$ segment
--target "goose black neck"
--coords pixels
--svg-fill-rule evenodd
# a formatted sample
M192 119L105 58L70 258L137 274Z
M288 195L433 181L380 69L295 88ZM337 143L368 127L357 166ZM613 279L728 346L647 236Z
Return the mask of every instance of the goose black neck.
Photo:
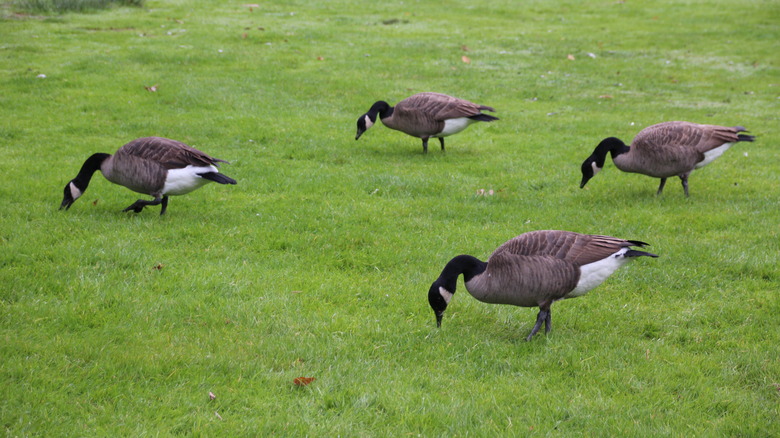
M457 279L458 275L463 274L465 283L469 281L475 276L480 274L486 270L488 264L470 255L459 255L450 260L444 268L439 278L452 279Z
M110 154L104 153L95 153L86 160L82 166L77 176L72 181L80 190L85 191L95 171L99 170L103 162L110 157Z
M605 158L608 151L611 155L612 160L613 159L621 154L629 152L630 147L626 145L623 141L615 137L609 137L601 141L594 151L594 155ZM603 159L599 160L604 164L603 163Z
M390 106L387 102L383 101L376 101L372 106L368 112L369 117L373 120L376 120L377 113L381 120L392 115L394 108Z

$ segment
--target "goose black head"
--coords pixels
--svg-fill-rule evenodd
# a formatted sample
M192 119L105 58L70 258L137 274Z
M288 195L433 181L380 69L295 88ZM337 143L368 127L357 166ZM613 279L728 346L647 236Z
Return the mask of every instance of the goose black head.
M376 115L372 116L368 113L360 117L357 121L357 131L355 139L359 139L362 134L371 127L375 123L376 119Z
M455 284L451 285L451 290L447 288L441 279L437 279L431 286L429 290L428 299L430 305L436 316L437 327L441 326L443 315L455 291Z
M581 167L582 179L580 184L580 188L583 188L590 179L603 168L599 167L596 160L593 156L589 156L583 163Z
M581 181L580 188L584 187L588 181L604 167L607 154L610 153L613 159L618 155L628 152L630 148L618 138L612 137L608 137L601 141L594 151L582 164L581 169L583 177Z
M64 209L68 210L71 205L82 195L86 187L81 188L76 184L80 183L74 179L67 184L64 189L64 197L59 210Z
M66 185L64 189L64 197L60 209L68 209L86 190L95 171L99 170L104 162L111 156L105 153L95 153L86 160L82 166L77 176L68 183Z

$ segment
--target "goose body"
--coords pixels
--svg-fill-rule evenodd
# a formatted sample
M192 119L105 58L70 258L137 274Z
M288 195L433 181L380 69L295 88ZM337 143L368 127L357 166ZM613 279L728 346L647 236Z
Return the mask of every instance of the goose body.
M662 123L650 126L639 132L632 142L630 147L615 137L610 137L603 140L583 163L581 169L583 175L580 187L584 187L589 180L604 167L607 153L611 154L612 159L617 168L625 172L638 173L661 179L657 194L661 194L668 177L678 176L681 180L685 194L689 196L688 177L693 171L710 163L719 157L735 143L754 140L753 136L742 134L746 129L740 126L730 127L677 121Z
M461 132L471 124L479 121L490 122L499 118L480 112L484 110L495 112L493 108L453 97L438 93L426 92L413 95L397 103L394 107L383 101L376 101L366 114L362 115L357 121L357 128L356 141L368 129L375 124L378 116L382 123L389 128L403 132L411 136L422 139L424 153L427 152L428 139L433 137L439 139L443 151L444 147L444 137Z
M64 198L60 208L68 209L86 190L95 171L100 170L104 177L113 183L124 186L133 191L155 197L153 201L138 200L122 211L141 212L145 206L162 204L160 215L165 214L169 195L183 195L195 190L212 181L222 184L236 184L235 180L219 172L217 168L219 162L226 162L210 156L181 142L161 137L147 137L134 140L119 148L114 154L98 153L92 155L86 160L77 176L64 187Z
M429 290L428 299L440 327L443 314L454 295L458 276L463 275L466 289L474 298L485 303L513 305L523 307L539 307L536 323L526 340L531 339L538 331L544 321L547 332L551 327L551 304L557 300L581 296L599 285L620 267L633 258L641 256L658 257L654 254L630 249L634 246L641 247L648 245L644 242L599 235L587 235L567 231L548 230L529 232L513 238L496 249L486 262L469 255L460 255L450 260Z

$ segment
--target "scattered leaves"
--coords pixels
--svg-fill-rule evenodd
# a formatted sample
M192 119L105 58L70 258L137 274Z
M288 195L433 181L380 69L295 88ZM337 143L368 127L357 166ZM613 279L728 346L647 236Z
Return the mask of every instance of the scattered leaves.
M294 379L293 378L293 383L297 386L306 386L310 384L317 379L313 377L298 377Z
M471 63L471 62L470 58L464 55L461 58L462 62L469 64Z
M212 392L209 392L208 395L209 395L209 399L212 400L216 399L216 395Z
M95 199L92 203L93 206L96 206L98 203L98 199Z
M493 196L495 192L494 191L493 189L486 190L484 189L479 189L476 191L476 195L479 196Z
M324 59L325 58L321 56L317 56L316 60L317 59L319 61L323 61Z
M152 86L144 86L145 89L150 92L156 92L158 88L158 85L156 84Z
M567 57L568 60L574 61L575 59L575 58L572 54L568 54Z
M152 268L152 269L160 271L164 268L164 264L160 263L159 263Z

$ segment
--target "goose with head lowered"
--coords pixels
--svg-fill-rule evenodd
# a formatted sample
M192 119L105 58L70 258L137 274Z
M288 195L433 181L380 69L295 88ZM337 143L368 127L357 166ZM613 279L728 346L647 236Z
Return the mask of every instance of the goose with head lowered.
M449 261L436 281L431 285L428 295L429 303L436 316L437 326L441 326L442 318L455 293L458 276L463 275L466 289L477 300L487 303L539 308L535 325L526 339L530 341L544 323L546 333L551 330L551 304L557 300L581 296L599 285L616 270L630 260L642 256L657 257L657 255L630 248L647 246L644 242L599 235L589 235L557 230L544 230L525 233L508 241L496 249L486 262L469 255L459 255Z
M384 125L388 127L422 139L423 151L427 154L429 138L434 137L439 139L441 149L445 150L444 137L461 132L471 124L479 121L490 122L499 118L480 112L484 110L495 112L493 108L443 94L428 92L424 92L409 97L397 103L394 107L383 101L378 101L373 104L367 113L361 116L357 121L357 128L356 141L367 130L375 124L378 116Z
M674 121L653 125L640 131L628 147L619 138L611 137L602 140L591 155L581 165L582 178L580 186L582 189L590 179L604 167L607 153L611 154L613 163L622 171L642 174L661 179L657 194L661 194L668 177L678 176L681 180L685 195L689 197L688 177L695 170L712 162L737 142L754 142L754 136L741 134L747 130L741 126L729 127Z
M112 155L105 153L95 153L87 159L76 177L66 184L60 209L68 209L86 190L95 171L100 170L104 177L113 183L124 186L136 192L155 197L151 201L140 199L122 211L141 212L145 206L161 205L161 215L165 213L170 195L183 195L195 190L212 181L222 184L236 184L235 180L219 172L217 163L226 161L214 158L181 142L161 137L148 137L134 140L121 147Z

